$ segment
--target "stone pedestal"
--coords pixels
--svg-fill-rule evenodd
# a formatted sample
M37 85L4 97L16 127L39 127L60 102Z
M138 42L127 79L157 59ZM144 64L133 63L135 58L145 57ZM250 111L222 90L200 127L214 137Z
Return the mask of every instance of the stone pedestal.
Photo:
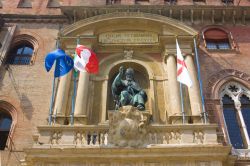
M87 123L87 116L85 115L75 115L74 118L74 125L86 125Z
M54 116L53 119L53 124L56 125L64 125L66 117L63 115L56 115L58 116Z
M111 146L126 147L138 147L143 146L147 143L145 138L147 134L147 127L149 123L150 116L149 112L137 110L135 107L131 106L123 106L117 111L113 112L109 112L109 143Z

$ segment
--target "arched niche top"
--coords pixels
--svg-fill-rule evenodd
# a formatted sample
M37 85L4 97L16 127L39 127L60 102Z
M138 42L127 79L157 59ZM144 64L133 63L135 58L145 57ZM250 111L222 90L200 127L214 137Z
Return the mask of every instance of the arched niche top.
M129 61L122 61L124 62L117 63L110 69L109 76L112 76L118 73L119 71L120 66L122 66L126 69L129 68L133 68L135 70L139 71L139 72L144 74L146 76L144 77L149 77L147 69L141 64L135 62Z
M119 71L119 67L123 65L124 64L125 64L124 68L131 67L141 66L142 67L136 68L136 69L142 73L147 73L149 79L153 79L154 74L153 73L153 72L149 66L145 63L141 61L133 59L134 60L127 60L123 59L125 60L120 60L115 62L110 65L107 66L103 72L103 75L110 76L114 74L115 72ZM129 63L129 66L125 65ZM103 63L102 65L104 65Z
M178 35L188 35L193 36L197 35L197 31L190 27L177 20L162 16L154 14L138 12L132 12L128 13L124 12L114 12L116 13L111 13L103 15L95 16L87 19L81 20L75 23L68 26L61 30L61 36L71 36L82 35L83 32L88 33L97 34L106 32L110 31L121 30L146 30L155 32L161 35L169 34ZM88 31L92 29L92 32Z

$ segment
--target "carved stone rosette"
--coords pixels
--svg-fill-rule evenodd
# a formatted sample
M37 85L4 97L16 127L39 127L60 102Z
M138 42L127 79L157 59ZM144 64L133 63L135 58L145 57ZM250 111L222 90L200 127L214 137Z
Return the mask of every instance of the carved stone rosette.
M111 146L126 147L142 147L147 144L146 143L147 127L149 122L150 114L146 111L140 111L135 108L136 107L130 106L124 106L117 110L119 111L109 112L109 127L110 125L109 134L109 141L108 141Z

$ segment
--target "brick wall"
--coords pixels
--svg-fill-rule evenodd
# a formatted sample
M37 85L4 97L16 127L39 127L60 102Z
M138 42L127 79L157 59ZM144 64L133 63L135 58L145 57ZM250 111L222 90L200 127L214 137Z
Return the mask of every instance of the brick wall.
M0 91L0 100L5 100L12 104L16 109L18 118L14 133L13 138L14 145L12 145L12 149L14 152L9 155L8 151L10 147L6 149L6 152L2 154L2 159L4 160L2 164L5 165L8 159L9 165L13 165L17 162L17 158L22 159L22 152L24 148L31 147L32 143L32 135L37 132L35 127L38 125L43 125L47 123L46 120L48 116L49 108L52 86L53 72L47 73L44 67L44 59L47 53L55 48L55 39L57 35L58 29L58 25L48 24L22 24L18 26L18 27L15 35L24 34L28 34L32 35L37 39L39 44L39 48L36 57L35 63L32 65L23 65L25 66L15 65L3 66L0 71L0 80L1 84Z
M13 147L15 152L10 154L10 159L7 151L2 154L2 159L10 165L15 165L17 163L17 158L23 158L23 149L32 146L32 136L36 131L36 126L46 124L46 120L48 115L52 86L53 72L47 73L44 68L44 58L48 52L54 49L55 43L55 39L57 36L59 26L58 24L44 23L19 23L17 30L15 35L24 34L29 34L34 36L38 41L39 47L34 64L29 66L3 66L0 70L0 100L4 100L10 102L17 110L18 119L13 137L14 145ZM215 52L207 51L203 44L202 39L200 42L201 46L199 51L202 77L203 81L204 93L210 93L207 89L210 77L221 70L228 69L234 69L245 73L250 74L250 66L249 64L250 54L249 50L250 46L250 38L249 34L250 30L250 26L243 26L239 25L235 26L230 26L222 25L229 31L231 31L237 46L236 50L220 52ZM3 6L0 10L0 13L5 14L21 14L44 15L60 15L61 13L60 8L47 8L47 0L36 0L32 1L32 8L27 9L17 8L19 0L14 0L8 1L6 0L1 2ZM61 0L61 5L78 6L97 6L105 5L105 0ZM193 5L192 1L188 0L179 0L178 5ZM207 5L221 5L221 1L207 0ZM150 4L159 5L165 2L162 0L150 0ZM122 4L127 5L135 4L133 0L122 0ZM200 25L198 26L192 25L197 31L201 31L205 25ZM239 5L250 5L250 1L242 1Z

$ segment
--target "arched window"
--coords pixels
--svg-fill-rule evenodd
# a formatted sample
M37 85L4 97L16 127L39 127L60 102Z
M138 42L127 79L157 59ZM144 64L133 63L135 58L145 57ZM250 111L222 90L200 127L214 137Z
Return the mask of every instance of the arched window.
M221 93L221 101L223 105L223 113L226 126L229 139L230 142L234 149L248 149L250 146L250 140L249 136L250 132L250 101L249 99L250 95L250 91L242 85L238 83L234 82L229 82L231 83L228 83L222 88Z
M220 29L216 28L211 28L207 30L206 30L203 35L205 42L206 48L210 50L226 50L231 49L230 41L228 35L228 33Z
M3 110L0 110L0 150L4 150L9 134L12 122L12 118L10 114L7 112Z
M33 45L30 43L26 41L22 41L20 42L12 48L11 49L9 53L7 62L8 64L21 65L29 65L31 62L34 49Z
M246 95L242 95L240 99L241 105L241 110L245 124L246 125L248 134L250 135L250 100Z

